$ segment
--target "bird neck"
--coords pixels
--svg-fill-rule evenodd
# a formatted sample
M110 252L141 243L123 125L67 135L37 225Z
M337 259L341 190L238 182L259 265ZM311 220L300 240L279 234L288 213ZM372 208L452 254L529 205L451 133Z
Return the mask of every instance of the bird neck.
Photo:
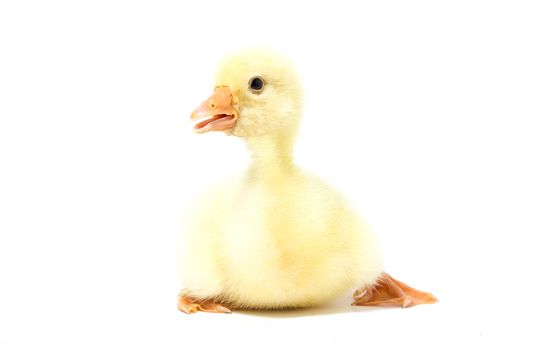
M249 171L251 176L258 179L274 179L284 175L290 172L295 168L293 158L293 140L291 136L287 137L283 135L265 135L261 136L251 137L246 140L251 153L252 160Z

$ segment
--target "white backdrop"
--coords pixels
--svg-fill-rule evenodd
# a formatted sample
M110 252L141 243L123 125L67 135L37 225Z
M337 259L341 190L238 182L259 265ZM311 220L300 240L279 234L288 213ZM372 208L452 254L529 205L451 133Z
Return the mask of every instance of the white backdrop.
M551 235L553 231L553 126L553 43L552 5L546 1L388 1L384 2L138 1L1 1L0 12L0 349L37 348L202 348L363 347L490 348L505 345L534 348L551 348L548 321L551 313ZM440 304L403 310L350 308L347 298L325 308L298 312L187 316L176 311L175 239L186 204L199 190L246 165L247 154L241 140L219 134L192 135L188 121L189 112L211 92L211 77L219 57L250 43L274 47L294 57L306 89L305 117L296 150L297 162L334 184L347 195L376 231L383 248L387 271L401 280L438 295Z

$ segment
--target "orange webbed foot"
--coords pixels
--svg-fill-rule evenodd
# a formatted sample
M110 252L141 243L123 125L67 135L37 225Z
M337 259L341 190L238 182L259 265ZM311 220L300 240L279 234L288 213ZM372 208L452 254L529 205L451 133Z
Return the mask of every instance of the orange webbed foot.
M353 296L354 298L352 305L365 306L399 306L404 308L422 304L431 304L437 302L437 298L430 293L420 291L409 286L393 278L387 273L383 273L375 285L356 290Z
M199 311L205 312L216 313L231 313L231 310L221 304L217 303L210 299L200 299L187 295L184 291L179 294L177 304L177 308L184 313L189 314L195 313Z

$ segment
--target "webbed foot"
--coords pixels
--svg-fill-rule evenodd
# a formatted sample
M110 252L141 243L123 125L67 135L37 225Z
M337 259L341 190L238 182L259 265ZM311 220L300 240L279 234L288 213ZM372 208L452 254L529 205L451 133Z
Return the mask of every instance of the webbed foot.
M365 306L400 306L404 308L422 304L431 304L438 301L436 297L430 293L420 291L409 286L393 278L387 273L383 273L375 285L356 290L353 296L354 298L352 305Z
M179 293L177 304L177 308L181 311L187 314L191 314L199 311L215 313L231 313L231 310L221 304L216 302L211 299L199 299L186 294L184 290Z

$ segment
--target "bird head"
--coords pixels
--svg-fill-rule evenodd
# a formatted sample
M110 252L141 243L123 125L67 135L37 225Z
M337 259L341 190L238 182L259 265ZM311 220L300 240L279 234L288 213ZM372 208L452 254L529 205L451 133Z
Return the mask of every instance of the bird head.
M290 60L272 51L267 50L249 49L229 56L222 61L217 72L212 95L206 100L192 113L191 118L194 124L193 130L197 133L204 133L212 131L222 131L228 134L246 138L269 135L294 135L298 127L302 105L302 96L300 83Z

